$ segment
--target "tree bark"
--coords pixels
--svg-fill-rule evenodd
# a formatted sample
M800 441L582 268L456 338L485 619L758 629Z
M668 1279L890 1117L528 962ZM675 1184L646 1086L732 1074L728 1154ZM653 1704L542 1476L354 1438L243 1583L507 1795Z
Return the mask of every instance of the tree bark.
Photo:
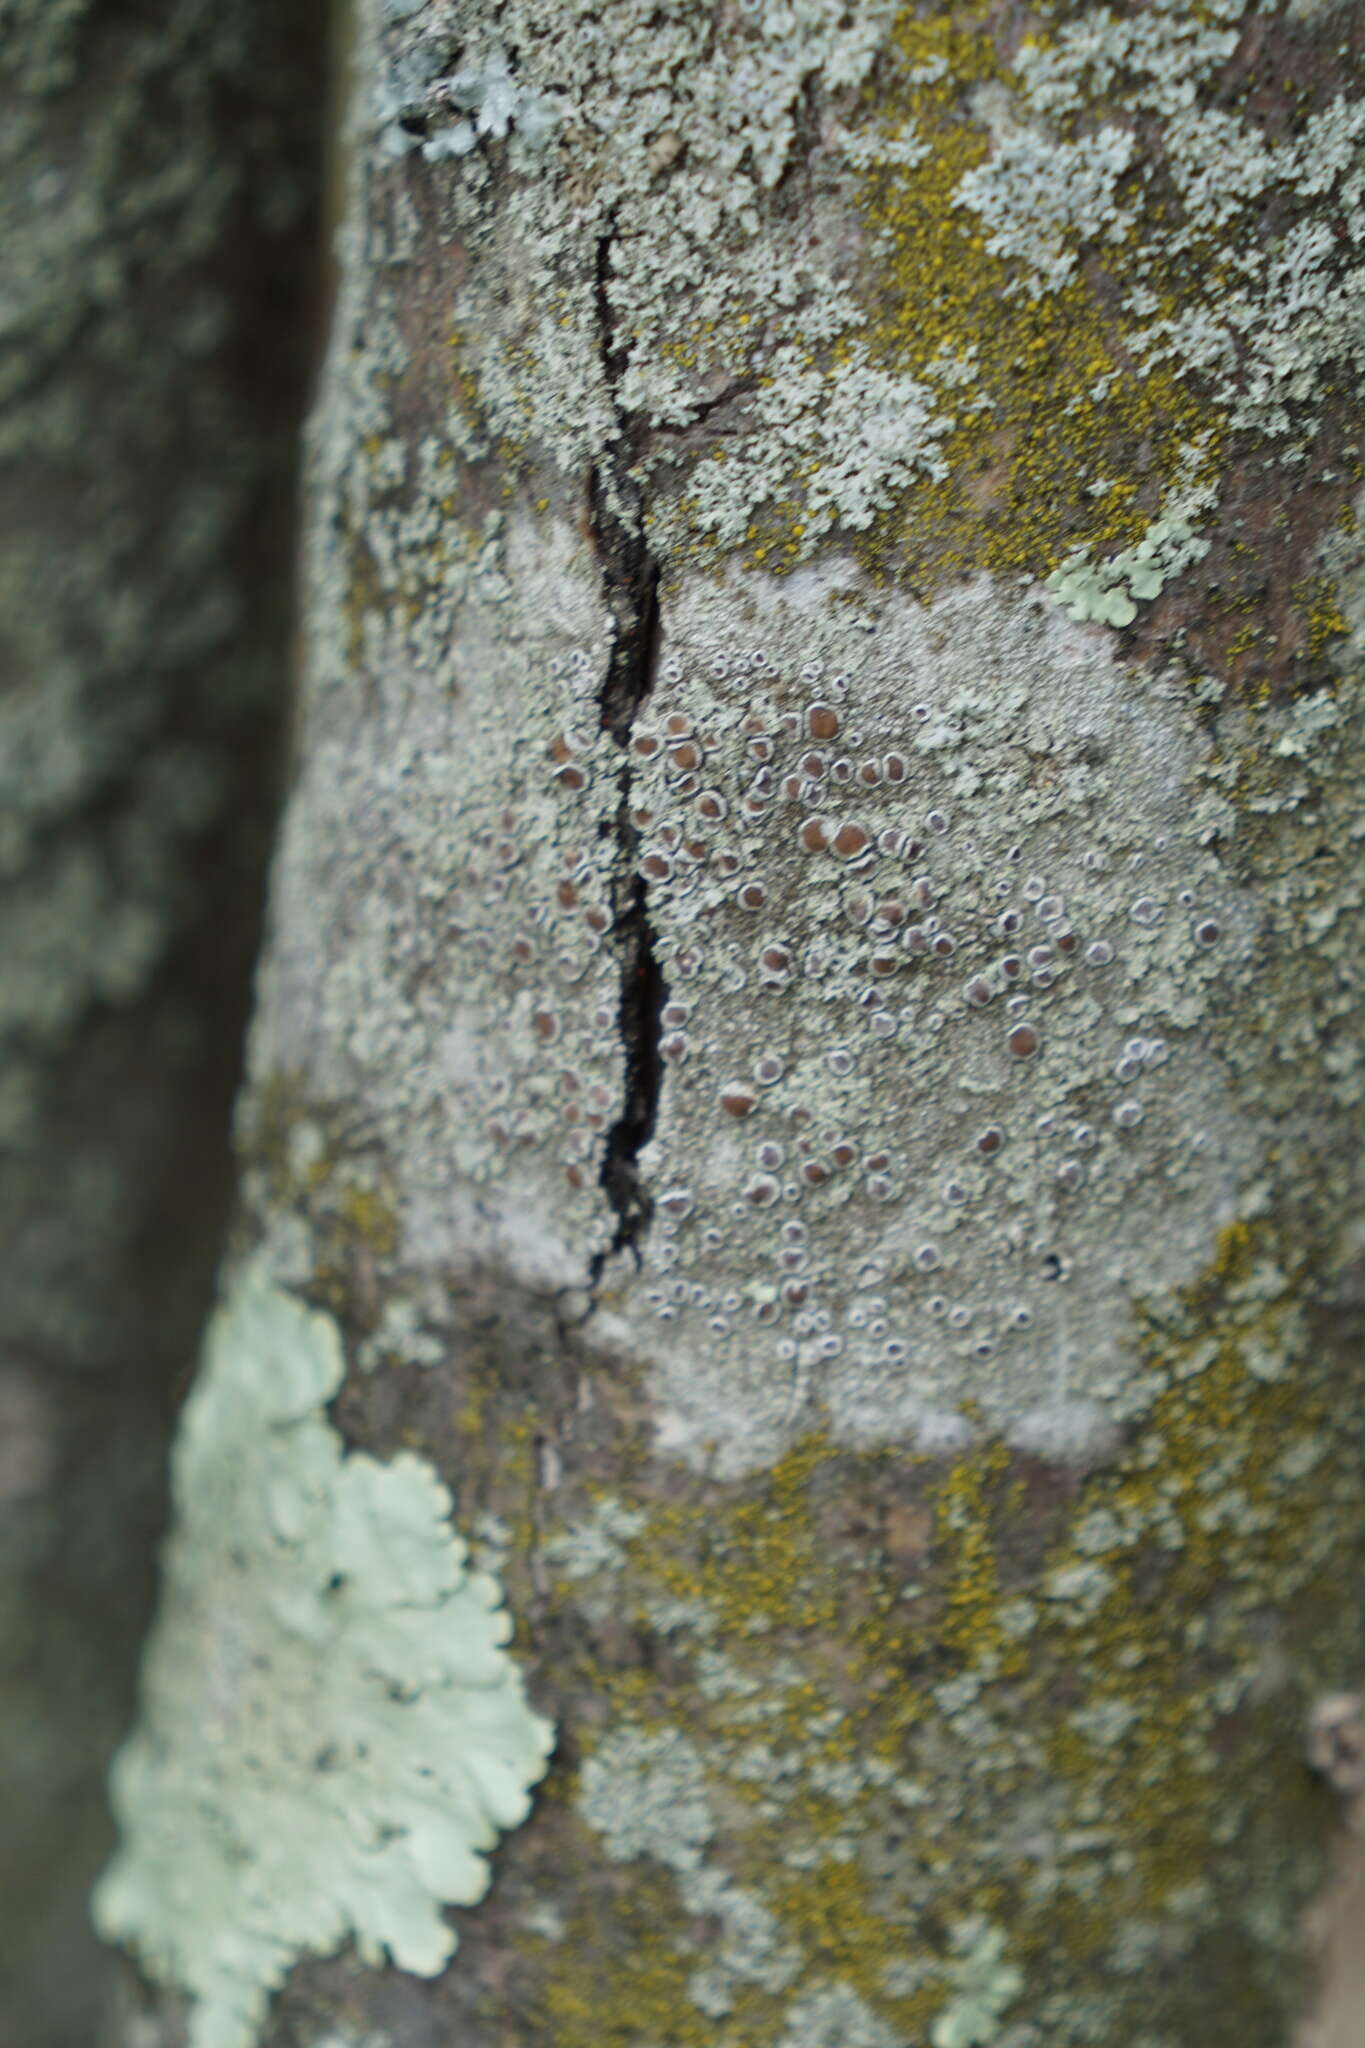
M101 1916L170 1987L141 2001L130 2042L774 2048L1281 2042L1302 1998L1299 1913L1318 1878L1332 1808L1303 1755L1304 1711L1361 1664L1359 693L1365 590L1357 533L1365 182L1360 13L1333 6L907 11L872 6L387 5L362 12L341 299L309 457L306 684L239 1132L244 1192L226 1314L182 1460L180 1532ZM404 1637L491 1576L504 1589L528 1699L558 1730L552 1766L482 1880L423 1874L404 1777L464 1681L367 1647L385 1596L343 1535L376 1458L401 1476L435 1593L390 1581ZM328 1871L242 1818L269 1784L299 1837L352 1816ZM508 1814L540 1775L536 1726L496 1658L507 1701ZM184 1919L210 1903L241 1957L239 1992ZM202 1502L222 1489L264 1504L227 1538ZM460 1951L442 1970L428 1908L454 1900ZM479 1578L435 1523L445 1481Z

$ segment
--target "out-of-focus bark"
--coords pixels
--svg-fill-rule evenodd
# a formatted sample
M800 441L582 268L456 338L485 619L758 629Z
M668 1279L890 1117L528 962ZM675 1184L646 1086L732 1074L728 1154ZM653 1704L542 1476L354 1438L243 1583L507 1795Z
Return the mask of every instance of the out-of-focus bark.
M228 1194L227 1126L254 947L288 673L295 433L311 363L317 275L315 204L325 24L316 6L171 0L10 0L0 14L0 1284L0 2038L27 2048L86 2048L107 2013L111 1973L88 1928L86 1893L110 1840L103 1777L130 1706L135 1655L150 1600L166 1437L207 1301Z

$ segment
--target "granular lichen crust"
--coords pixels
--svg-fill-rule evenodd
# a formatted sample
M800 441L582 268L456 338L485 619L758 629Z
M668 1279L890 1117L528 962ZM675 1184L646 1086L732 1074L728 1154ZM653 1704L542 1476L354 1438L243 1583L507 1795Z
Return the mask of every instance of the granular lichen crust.
M480 1900L489 1884L488 1855L500 1832L523 1820L552 1743L549 1724L531 1711L505 1644L512 1630L497 1582L471 1568L449 1521L451 1497L429 1464L408 1452L385 1464L345 1448L323 1412L344 1376L339 1334L333 1322L274 1287L258 1264L241 1270L209 1333L202 1372L185 1410L174 1456L175 1529L167 1556L162 1611L147 1655L141 1720L114 1768L113 1794L123 1842L95 1895L99 1931L133 1947L150 1973L191 1997L190 2048L247 2048L258 2036L269 1994L299 1955L328 1952L353 1935L363 1956L427 1975L440 1971L456 1944L440 1908Z
M403 1161L403 1225L409 1249L461 1243L467 1259L498 1259L527 1282L547 1288L580 1284L590 1259L611 1236L598 1184L605 1133L620 1110L623 1065L615 1036L620 974L613 950L617 749L600 730L597 697L608 641L600 594L569 533L511 516L485 555L444 565L416 647L402 630L371 630L361 659L331 671L285 828L274 901L275 942L266 962L253 1054L257 1071L301 1071L321 1099L362 1093L369 1115ZM518 1194L495 1207L482 1192L493 1183Z
M656 687L630 728L628 844L614 832L619 750L594 723L608 637L575 640L572 626L601 624L586 588L575 612L559 599L569 536L516 510L506 522L503 559L539 567L534 600L501 602L499 641L471 587L465 638L447 656L451 695L424 699L396 658L363 670L384 744L348 742L350 680L324 699L284 844L257 1068L304 1072L320 1100L357 1088L392 1157L399 1261L494 1259L537 1287L596 1292L591 1340L652 1369L663 1447L727 1470L767 1460L825 1414L841 1441L961 1445L965 1402L1033 1448L1083 1456L1144 1401L1125 1305L1183 1284L1206 1263L1217 1228L1240 1212L1261 1165L1265 1119L1236 1093L1221 1022L1255 987L1260 913L1228 859L1239 826L1220 762L1185 686L1120 664L1108 638L984 577L925 606L878 589L850 565L689 580L668 591ZM638 1251L601 1261L610 1221L598 1174L628 1052L618 1035L611 878L625 857L647 908L661 984L656 1119L637 1163L653 1220Z
M1142 1398L1120 1341L1124 1301L1182 1284L1206 1262L1218 1220L1230 1220L1259 1153L1255 1118L1232 1107L1225 1068L1207 1055L1215 1016L1249 977L1257 915L1214 844L1230 822L1225 800L1199 778L1210 755L1182 695L1119 665L1102 637L1069 629L1043 602L1015 600L983 580L925 608L873 591L856 576L805 572L688 585L671 607L657 689L634 734L639 855L667 991L659 1124L641 1162L656 1208L640 1281L618 1271L600 1333L655 1364L667 1442L691 1457L759 1461L825 1411L843 1440L963 1437L962 1403L979 1401L992 1425L1062 1439L1100 1401L1118 1418Z

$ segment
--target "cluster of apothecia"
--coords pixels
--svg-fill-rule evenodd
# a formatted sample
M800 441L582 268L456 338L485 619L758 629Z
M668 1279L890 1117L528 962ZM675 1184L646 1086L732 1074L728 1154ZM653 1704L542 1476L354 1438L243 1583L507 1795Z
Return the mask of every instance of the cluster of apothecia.
M989 1377L1009 1371L1042 1321L1054 1345L1099 1283L1134 1280L1145 1214L1222 1186L1213 1074L1193 1072L1188 1051L1226 962L1246 956L1247 922L1216 859L1183 825L1168 762L1121 716L1100 744L1058 712L1055 745L1024 747L1012 732L1005 694L873 684L810 660L792 672L752 649L693 664L671 655L628 740L633 854L667 991L657 1044L664 1072L655 1133L639 1164L655 1204L637 1305L655 1322L680 1324L707 1347L764 1344L795 1370L843 1359L866 1369L913 1372L950 1356ZM616 791L622 755L596 732L585 700L547 746L542 770L557 798L561 873L538 935L521 941L542 1090L557 1097L558 1138L536 1116L535 1135L556 1145L571 1186L591 1187L612 1109L612 1090L593 1065L619 1019L610 991L582 1000L612 948L609 872L599 820L606 790ZM556 685L572 709L596 668L586 654L556 664ZM1125 801L1125 784L1146 778L1141 801Z

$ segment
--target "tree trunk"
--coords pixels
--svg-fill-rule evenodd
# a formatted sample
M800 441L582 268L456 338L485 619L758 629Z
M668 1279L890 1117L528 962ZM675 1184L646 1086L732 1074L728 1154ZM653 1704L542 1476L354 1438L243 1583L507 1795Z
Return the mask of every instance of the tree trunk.
M98 1893L99 1919L167 1989L143 1998L129 2042L573 2048L1280 2044L1300 2003L1299 1928L1332 1815L1301 1742L1306 1708L1361 1665L1360 760L1355 738L1365 626L1355 391L1365 367L1365 104L1350 101L1365 25L1349 7L892 8L384 1L362 14L342 294L310 454L306 685L240 1128L244 1196L223 1309L175 1456L179 1519L138 1732L115 1776L125 1844Z
M103 1778L131 1711L137 1649L148 1619L171 1414L208 1305L230 1194L229 1122L268 845L290 626L291 432L303 402L316 274L313 201L321 26L311 5L14 0L0 10L0 215L4 278L0 322L0 1367L0 1809L0 2039L37 2048L89 2043L108 2006L112 1971L88 1929L88 1888L111 1846Z

